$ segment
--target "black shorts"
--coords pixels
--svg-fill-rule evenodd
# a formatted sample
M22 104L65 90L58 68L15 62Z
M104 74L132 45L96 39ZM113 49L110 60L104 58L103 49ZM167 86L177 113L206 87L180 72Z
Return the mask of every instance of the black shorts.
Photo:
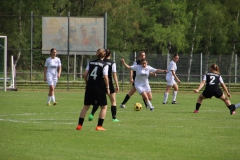
M102 86L87 86L85 93L84 100L84 105L93 105L97 104L99 106L103 106L107 105L106 91L106 87L104 85Z
M116 92L113 84L112 81L109 81L109 86L110 94L115 93Z
M207 98L211 98L213 96L217 97L215 98L220 98L223 94L222 90L218 87L216 88L205 88L205 89L202 93L203 96Z

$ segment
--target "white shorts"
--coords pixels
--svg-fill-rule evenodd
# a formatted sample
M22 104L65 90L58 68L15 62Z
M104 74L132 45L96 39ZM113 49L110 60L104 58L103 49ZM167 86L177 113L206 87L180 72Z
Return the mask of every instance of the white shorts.
M174 86L172 85L176 84L176 80L175 82L174 77L166 77L167 85L168 86Z
M48 77L47 76L47 80L48 86L52 86L51 85L55 87L53 88L55 88L58 81L58 78Z
M142 92L147 92L145 93L151 92L151 89L149 84L144 84L146 85L136 86L135 87L137 91L141 96Z

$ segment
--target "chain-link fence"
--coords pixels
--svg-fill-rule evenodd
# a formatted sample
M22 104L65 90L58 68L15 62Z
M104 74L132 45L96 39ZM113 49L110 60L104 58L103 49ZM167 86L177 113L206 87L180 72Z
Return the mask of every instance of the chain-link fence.
M177 63L177 69L176 73L182 82L200 82L203 75L208 71L210 64L216 63L220 67L220 71L223 78L226 83L240 83L240 57L235 54L231 63L231 55L212 55L208 56L200 54L193 54L192 59L188 54L180 55L180 59ZM42 55L40 51L34 51L32 61L28 58L30 54L28 50L22 50L20 56L20 57L16 63L16 81L43 81L43 70L45 61L50 55ZM62 76L58 81L83 81L82 76L86 67L88 61L95 58L95 56L65 55L58 55L62 62ZM116 62L119 81L125 82L129 82L129 70L122 65L120 61L123 58L130 65L132 65L136 58L136 53L121 53L113 52L112 59ZM153 54L145 54L149 65L155 68L166 69L168 63L172 58L173 55L165 54L167 55ZM165 82L165 74L159 74L155 77L150 75L150 81L155 82ZM8 75L10 75L10 66L8 66Z

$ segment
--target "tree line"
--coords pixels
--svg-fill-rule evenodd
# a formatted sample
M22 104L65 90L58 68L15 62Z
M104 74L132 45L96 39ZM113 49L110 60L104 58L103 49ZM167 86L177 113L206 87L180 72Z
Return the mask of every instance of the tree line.
M32 11L39 16L57 16L66 17L70 11L72 17L103 17L106 12L108 16L107 23L108 32L107 35L107 47L117 52L137 52L142 50L149 54L163 54L170 53L189 54L189 66L191 66L192 60L192 55L202 53L205 55L222 55L226 54L230 55L233 62L235 54L240 54L240 30L239 19L240 1L238 0L143 0L43 0L39 1L25 0L4 0L0 6L0 35L4 35L8 36L8 44L9 54L14 55L15 59L20 59L22 51L29 52L30 48L31 35L30 28L30 15ZM42 41L41 18L35 18L34 23L34 33L33 37L34 43L33 49L41 49ZM44 57L34 52L37 59L37 63L42 63ZM25 62L29 62L30 56L22 58ZM231 64L229 64L229 71L231 72Z

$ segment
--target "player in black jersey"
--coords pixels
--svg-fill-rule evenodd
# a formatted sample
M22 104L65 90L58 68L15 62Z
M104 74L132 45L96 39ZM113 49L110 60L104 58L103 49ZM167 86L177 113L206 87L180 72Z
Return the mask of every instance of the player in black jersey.
M210 98L213 96L222 100L230 110L230 114L235 114L235 111L233 110L231 111L232 106L236 106L232 104L231 103L229 99L228 99L222 91L219 86L219 82L229 98L231 97L230 93L228 91L227 87L226 87L220 74L220 70L218 66L216 64L212 64L210 67L210 72L205 75L204 76L204 77L198 88L194 90L194 93L196 93L206 84L205 90L199 96L197 100L196 107L196 108L194 111L194 113L198 113L198 111L200 107L203 100L203 99Z
M111 106L112 120L114 122L119 122L119 121L116 117L117 112L116 103L116 92L120 91L119 90L118 80L117 75L116 67L116 63L111 60L111 53L109 49L105 49L106 55L105 59L104 60L109 67L108 74L109 84L110 94L108 95L111 102ZM98 108L98 105L93 105L92 111L90 115L89 116L89 121L92 121L93 119L93 117ZM116 86L116 88L114 88L113 82L112 78L113 78Z
M130 83L132 83L132 85L131 89L127 95L125 97L123 101L120 105L120 108L126 108L126 106L125 105L130 98L136 91L136 89L134 85L134 81L136 76L136 71L134 71L130 70ZM140 60L135 61L133 65L141 65L141 60L146 58L145 52L144 51L140 51L138 55L139 59ZM156 76L156 73L150 73L150 75L152 75ZM143 101L145 105L146 108L147 106L147 105L144 99L143 100Z
M78 125L75 130L81 130L84 120L86 114L91 105L95 105L96 104L99 106L101 106L101 110L99 114L98 124L97 125L96 130L105 130L102 126L106 115L107 107L107 102L106 93L108 94L110 93L109 89L108 70L108 66L103 60L105 56L105 50L103 49L98 49L96 54L98 58L98 59L89 62L87 67L84 73L84 79L86 84L84 100L84 106L81 111L78 123Z

